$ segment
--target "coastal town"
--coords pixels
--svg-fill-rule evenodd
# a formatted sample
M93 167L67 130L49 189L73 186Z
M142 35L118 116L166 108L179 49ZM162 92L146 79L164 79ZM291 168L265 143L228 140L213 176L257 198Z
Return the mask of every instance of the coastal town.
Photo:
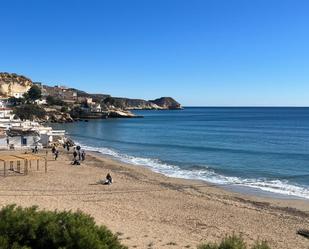
M122 98L114 98L107 94L91 94L75 89L60 85L50 86L38 82L34 82L30 79L24 76L13 73L0 73L0 149L28 149L49 147L55 144L63 144L67 141L65 130L55 130L47 124L56 122L59 123L79 121L87 121L91 119L122 118L129 118L140 117L133 114L130 110L137 109L154 109L158 110L167 109L181 109L181 105L171 98L161 98L154 101L150 101Z
M219 242L224 234L231 234L230 241L248 245L252 248L275 249L306 248L308 232L308 202L304 200L282 200L234 192L197 179L185 179L170 177L152 170L141 164L133 165L127 159L124 163L87 148L72 141L64 129L60 130L54 129L53 123L80 122L75 125L91 126L92 124L83 122L93 119L102 119L123 118L138 118L132 110L182 110L181 105L172 98L166 97L151 101L138 99L116 98L106 94L91 94L75 89L56 84L52 86L33 81L26 77L14 74L0 73L0 206L4 206L2 213L11 208L13 213L21 209L9 205L17 205L24 208L25 213L29 206L35 205L41 210L68 212L82 212L93 217L98 224L106 226L116 235L112 237L118 247L105 247L118 249L133 248L206 248L199 245L206 241ZM0 228L2 219L6 225L15 222L3 220L0 213ZM50 226L43 224L43 228L48 230ZM28 214L21 216L28 220ZM42 226L28 225L33 228ZM61 248L47 246L43 248ZM89 236L90 245L93 239ZM50 234L54 237L54 229ZM281 240L283 235L287 241ZM2 247L8 249L13 247Z
M53 129L53 123L84 122L92 119L139 118L131 110L182 110L181 104L168 96L151 101L138 99L118 98L105 94L92 94L57 84L53 86L33 81L26 77L16 74L0 73L0 162L1 166L0 201L1 206L15 203L23 207L34 205L47 210L80 210L93 216L98 223L106 225L117 235L120 241L131 248L183 248L196 247L206 238L212 241L218 241L225 234L243 234L246 241L251 245L261 238L269 243L274 248L304 248L306 243L308 216L307 202L303 200L292 201L274 200L261 197L253 197L220 189L204 182L173 178L162 175L143 167L137 167L111 159L93 151L83 151L78 157L75 149L69 150L75 144L67 135L65 130ZM219 227L223 219L226 224L237 224L237 226ZM113 196L113 203L105 204L109 196ZM280 240L282 235L286 237L288 242ZM272 227L280 228L279 234ZM270 248L265 244L261 244L262 248ZM101 212L103 205L107 212ZM269 222L274 225L265 228ZM230 237L235 241L239 238ZM249 222L243 223L244 218ZM208 226L205 221L213 225ZM118 248L125 248L121 244ZM109 185L108 189L103 186Z

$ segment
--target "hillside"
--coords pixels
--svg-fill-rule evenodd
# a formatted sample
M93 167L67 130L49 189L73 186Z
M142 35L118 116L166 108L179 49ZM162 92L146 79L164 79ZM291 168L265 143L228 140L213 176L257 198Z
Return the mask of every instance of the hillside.
M3 97L21 97L23 93L29 90L33 83L32 80L24 76L13 73L12 74L4 72L0 73L0 95Z
M112 105L116 107L128 110L153 110L151 109L160 110L171 110L182 109L181 105L171 97L163 97L153 100L148 101L141 99L134 99L115 97L105 98L104 103Z
M69 122L77 119L108 118L117 118L121 117L126 118L138 117L129 110L163 110L182 109L181 105L171 97L163 97L149 101L141 99L133 99L122 97L113 97L108 94L94 93L88 93L78 89L57 85L52 86L38 82L32 82L32 80L24 76L11 73L0 73L0 95L5 98L15 97L15 101L8 103L8 105L14 106L14 110L18 113L23 114L25 108L31 109L31 105L35 104L26 99L26 97L30 88L39 88L42 95L41 99L38 103L40 108L45 109L40 111L40 113L46 113L42 120L58 122Z

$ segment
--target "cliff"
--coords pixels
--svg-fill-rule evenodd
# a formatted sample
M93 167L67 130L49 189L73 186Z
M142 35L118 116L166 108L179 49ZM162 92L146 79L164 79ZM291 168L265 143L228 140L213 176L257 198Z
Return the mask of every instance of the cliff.
M163 97L153 100L148 101L156 105L161 107L163 109L175 110L176 109L182 109L181 104L177 102L177 101L170 97Z
M163 97L153 100L148 101L140 99L118 98L120 97L109 97L104 100L104 103L108 106L110 106L127 110L169 110L182 109L181 105L177 101L170 97Z
M109 97L104 100L104 104L108 106L109 107L113 107L122 109L127 110L145 110L158 109L162 109L161 107L155 104L145 100L139 99L134 99L115 97Z
M19 111L19 115L22 117L37 118L43 121L58 122L71 122L74 120L100 118L128 118L139 117L129 110L161 110L182 109L181 105L171 97L164 97L149 101L141 99L133 99L117 97L112 97L107 94L92 94L73 88L68 88L64 86L52 86L44 85L41 83L33 83L32 80L26 77L12 73L0 73L0 96L8 98L12 96L24 101L15 102L15 111ZM30 89L33 84L36 84L42 90L43 100L39 105L27 102L23 98L24 94ZM23 108L28 108L28 111L22 112Z
M15 74L13 72L12 74L4 72L5 73L0 73L0 95L4 97L13 97L13 96L17 97L21 97L23 93L27 92L29 90L33 83L30 79L24 76Z

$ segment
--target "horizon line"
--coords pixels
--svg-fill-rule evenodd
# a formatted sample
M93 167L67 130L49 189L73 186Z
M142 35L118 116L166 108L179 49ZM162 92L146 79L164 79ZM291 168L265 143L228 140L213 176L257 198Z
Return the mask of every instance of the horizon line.
M184 104L183 108L309 108L309 106L213 106L209 105L201 106L185 106Z

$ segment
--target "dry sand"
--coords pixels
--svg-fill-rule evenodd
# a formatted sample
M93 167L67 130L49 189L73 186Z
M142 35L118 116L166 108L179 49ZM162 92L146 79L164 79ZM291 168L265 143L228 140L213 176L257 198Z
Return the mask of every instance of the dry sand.
M16 176L2 177L2 163L0 163L0 206L13 203L24 206L37 205L41 208L53 210L74 210L79 209L93 216L99 224L103 224L119 235L123 243L131 248L192 248L204 241L219 241L222 237L233 233L242 235L249 245L256 239L267 240L273 249L309 249L309 240L296 234L297 230L303 228L309 229L309 202L298 200L284 200L269 198L262 198L233 193L210 185L203 182L171 178L152 172L147 169L120 163L94 153L87 155L87 161L80 166L74 166L70 165L71 156L61 152L59 160L54 162L49 153L48 172L45 174L43 169L36 171L36 167L32 166L28 176ZM98 180L104 178L109 171L112 175L115 182L110 186L98 184ZM13 152L0 152L8 155Z

